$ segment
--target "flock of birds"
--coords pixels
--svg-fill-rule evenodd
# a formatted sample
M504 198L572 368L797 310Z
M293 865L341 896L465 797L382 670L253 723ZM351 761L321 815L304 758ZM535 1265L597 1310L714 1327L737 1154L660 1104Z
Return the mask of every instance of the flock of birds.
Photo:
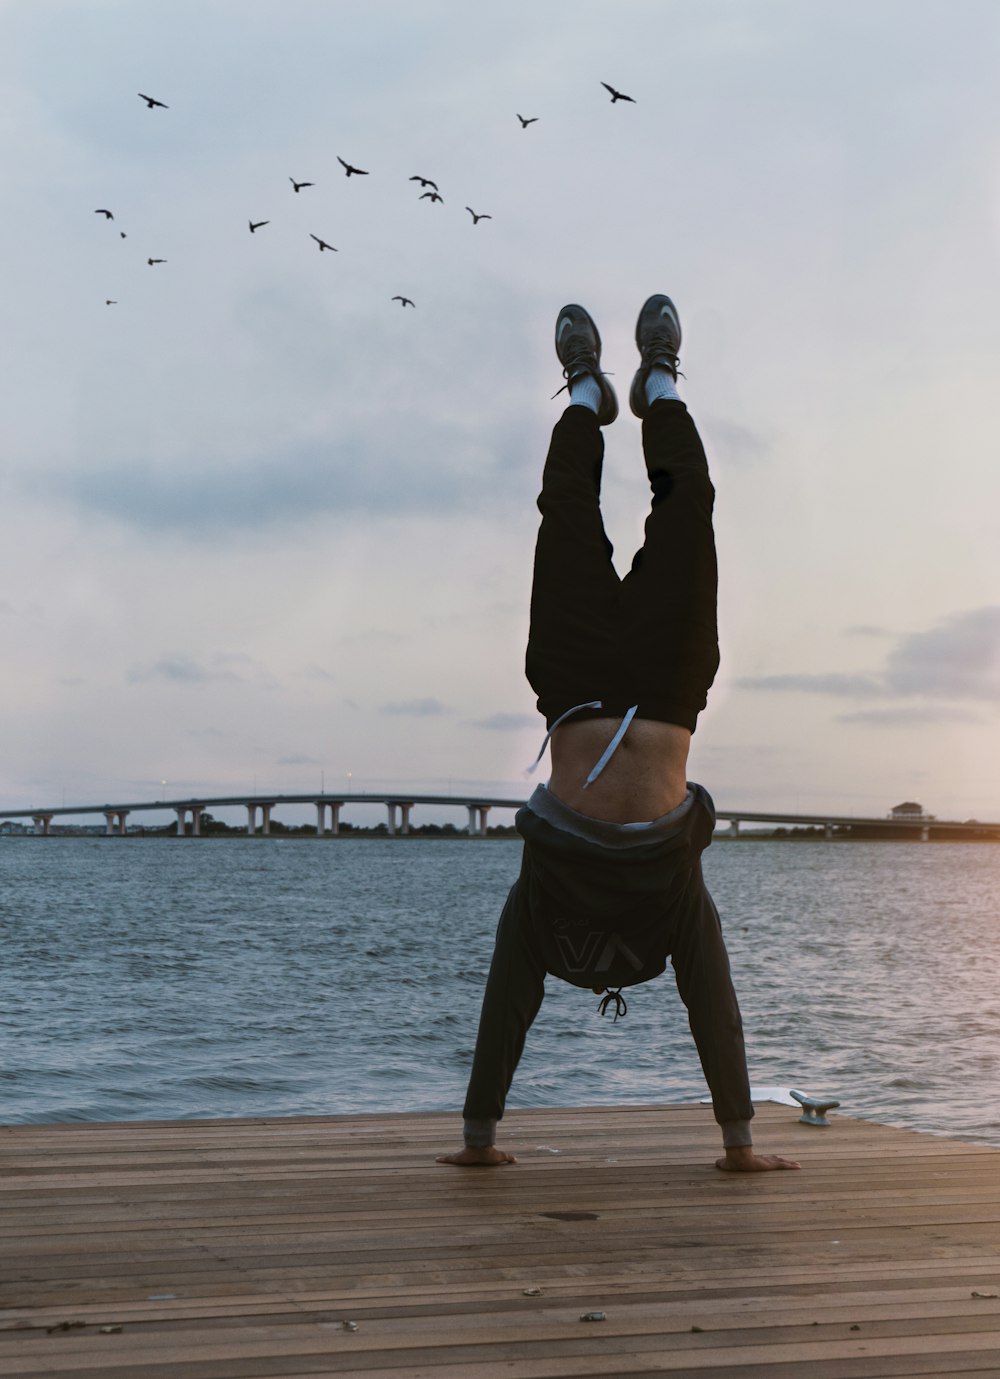
M443 204L444 200L436 183L431 179L418 174L410 177L409 181L418 183L422 189L418 199ZM602 80L601 84L610 94L612 104L621 101L636 103L634 98L620 91ZM346 177L371 175L369 171L353 165L337 155L337 160L344 169ZM137 93L148 109L160 108L166 110L170 108L167 104L145 93ZM310 232L310 238L315 241L321 253L325 251L339 252L334 246L321 237ZM474 228L482 220L492 220L492 215L475 211L472 207L466 206ZM314 187L316 183L289 177L294 193L298 194L304 189ZM255 221L251 218L248 222L250 234L254 234L265 226L271 223L269 219ZM408 306L415 307L414 300L398 293L389 300L399 302L404 309ZM526 130L531 124L538 122L539 117L525 117L517 113L522 130ZM114 220L114 214L110 209L103 207L95 209L94 214L101 215L109 222ZM169 262L163 258L147 257L147 265L151 267ZM105 299L105 306L118 305L117 299ZM119 230L120 239L127 238L126 232Z

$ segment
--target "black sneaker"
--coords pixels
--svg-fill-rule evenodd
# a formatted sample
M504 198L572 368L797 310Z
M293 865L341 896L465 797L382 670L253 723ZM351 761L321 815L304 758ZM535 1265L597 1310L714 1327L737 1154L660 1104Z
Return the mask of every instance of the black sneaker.
M600 386L601 400L597 416L598 423L603 426L612 423L618 415L618 400L613 388L600 368L601 342L597 327L588 312L580 305L570 304L563 307L557 318L555 334L555 347L567 382L559 391L570 388L574 380L583 375L590 375Z
M638 417L643 418L649 411L645 388L650 369L654 366L666 367L676 382L678 371L678 353L681 341L681 329L677 309L670 298L662 294L656 294L647 299L638 316L635 337L642 361L632 382L629 399L632 412Z

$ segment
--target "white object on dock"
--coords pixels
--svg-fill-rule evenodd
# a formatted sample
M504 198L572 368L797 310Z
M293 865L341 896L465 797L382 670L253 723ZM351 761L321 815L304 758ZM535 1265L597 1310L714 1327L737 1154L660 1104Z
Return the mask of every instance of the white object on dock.
M804 1113L798 1118L801 1123L816 1127L829 1127L830 1123L825 1116L825 1112L840 1106L839 1100L814 1098L793 1089L778 1087L751 1087L751 1100L754 1104L768 1102L791 1106L800 1106ZM708 1096L700 1099L700 1104L712 1105L712 1098Z
M789 1088L773 1086L757 1087L751 1086L750 1093L752 1103L759 1103L769 1102L783 1105L794 1106L798 1104ZM709 1095L700 1099L700 1104L712 1104L712 1099Z

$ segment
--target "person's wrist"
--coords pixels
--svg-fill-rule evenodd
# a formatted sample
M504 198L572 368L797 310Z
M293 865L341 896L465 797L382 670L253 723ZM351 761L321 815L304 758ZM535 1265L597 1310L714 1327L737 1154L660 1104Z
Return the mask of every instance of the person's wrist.
M464 1117L464 1141L466 1146L470 1148L485 1148L493 1146L495 1142L497 1123L496 1118L478 1118Z

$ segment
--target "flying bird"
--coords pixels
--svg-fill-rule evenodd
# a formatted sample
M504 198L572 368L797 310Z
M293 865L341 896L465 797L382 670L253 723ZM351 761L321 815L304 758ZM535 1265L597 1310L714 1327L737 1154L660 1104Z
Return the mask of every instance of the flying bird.
M147 104L147 108L151 109L155 107L159 107L165 109L170 108L162 102L154 98L143 93L137 93Z
M117 304L117 301L110 299L105 299L105 305L107 306Z
M126 232L120 231L119 233L121 238L124 239L127 237Z
M537 121L539 117L528 117L528 118L521 116L518 112L517 117L521 124L522 128L527 128L532 123Z
M391 298L392 301L400 301L404 309L408 305L411 307L415 307L415 303L407 297L400 295L396 295Z
M474 225L478 223L480 219L492 219L491 215L483 213L477 213L470 207L466 206L465 208L472 216Z
M156 264L166 263L167 261L165 259L153 258L148 258L147 262L150 267Z
M319 247L320 252L329 249L335 252L339 252L336 248L310 232L310 237L316 241Z
M436 191L438 190L437 184L430 179L427 179L418 175L410 177L408 180L420 182L421 187L425 187L429 186Z
M109 221L114 219L113 213L109 209L99 208L94 211L95 214L103 214Z
M434 191L435 192L425 192L417 199L429 199L433 202L441 202L443 205L443 199L438 192Z
M636 103L633 98L618 91L607 83L602 81L600 84L605 87L606 90L611 93L611 103L615 103L619 100L623 100Z
M289 179L292 183L294 191L298 193L302 187L310 187L316 185L310 181L296 182L291 176Z
M352 174L357 175L369 175L369 172L356 167L346 162L338 154L337 159L345 169L345 175L349 178Z
M269 223L269 220L254 223L251 219L248 223L251 234L255 233L257 229Z

